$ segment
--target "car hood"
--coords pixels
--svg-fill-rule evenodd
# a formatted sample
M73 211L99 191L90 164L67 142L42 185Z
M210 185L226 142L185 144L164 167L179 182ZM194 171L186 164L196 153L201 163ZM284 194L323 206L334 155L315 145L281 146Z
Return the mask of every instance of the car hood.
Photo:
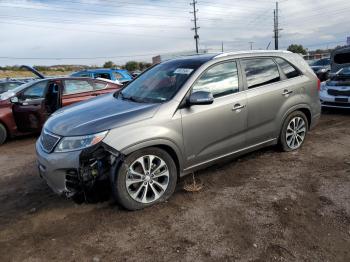
M112 94L108 94L83 102L79 103L63 108L52 115L45 124L44 128L48 131L61 136L75 136L92 134L115 128L119 126L126 125L153 117L153 116L161 104L152 104L138 103L127 100L116 99Z

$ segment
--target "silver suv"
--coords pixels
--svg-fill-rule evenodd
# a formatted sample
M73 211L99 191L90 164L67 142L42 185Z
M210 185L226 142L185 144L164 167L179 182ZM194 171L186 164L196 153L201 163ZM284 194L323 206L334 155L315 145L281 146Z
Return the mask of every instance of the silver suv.
M155 65L121 90L113 94L103 96L57 111L46 123L36 146L40 174L54 191L72 198L81 195L88 196L101 181L107 181L111 186L113 195L118 202L127 209L134 210L143 208L165 200L171 196L174 191L178 178L214 163L226 157L234 157L269 145L280 144L283 151L292 151L301 147L309 129L315 125L320 117L319 82L311 69L299 55L288 52L257 51L194 56L171 60Z

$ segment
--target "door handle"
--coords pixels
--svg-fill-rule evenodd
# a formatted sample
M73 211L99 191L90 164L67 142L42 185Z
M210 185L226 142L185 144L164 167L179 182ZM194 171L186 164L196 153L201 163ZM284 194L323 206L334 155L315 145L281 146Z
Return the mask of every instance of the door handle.
M235 104L233 108L232 107L232 111L240 112L241 110L241 109L245 108L245 105Z
M293 93L293 91L285 90L284 90L282 94L283 96L287 96L292 93Z

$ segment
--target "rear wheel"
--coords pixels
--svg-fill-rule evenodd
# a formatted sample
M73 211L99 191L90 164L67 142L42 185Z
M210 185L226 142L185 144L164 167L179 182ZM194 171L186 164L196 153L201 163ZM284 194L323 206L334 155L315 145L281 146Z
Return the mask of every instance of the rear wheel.
M175 189L177 180L177 172L175 163L171 156L164 150L157 148L148 148L137 151L126 157L124 162L117 172L117 174L113 188L113 194L119 204L130 210L136 210L144 208L166 200L171 196Z
M290 151L296 150L300 148L304 142L308 129L308 122L306 117L304 113L300 111L295 111L288 116L284 122L283 126L282 127L280 138L280 143L282 147L283 150L287 152Z
M4 125L0 123L0 145L4 143L6 141L7 135L7 131Z

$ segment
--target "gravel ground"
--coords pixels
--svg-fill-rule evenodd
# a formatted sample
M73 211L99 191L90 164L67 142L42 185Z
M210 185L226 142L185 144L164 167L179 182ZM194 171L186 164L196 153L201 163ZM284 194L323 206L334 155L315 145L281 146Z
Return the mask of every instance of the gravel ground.
M54 195L37 173L34 148L35 137L28 137L9 142L0 148L0 261L199 261L350 261L350 111L328 111L323 115L319 124L308 136L303 148L297 152L283 153L272 147L247 155L237 160L219 164L195 174L204 184L204 189L196 193L185 192L182 188L186 181L180 182L175 194L168 202L137 212L129 212L108 201L96 204L77 204Z

